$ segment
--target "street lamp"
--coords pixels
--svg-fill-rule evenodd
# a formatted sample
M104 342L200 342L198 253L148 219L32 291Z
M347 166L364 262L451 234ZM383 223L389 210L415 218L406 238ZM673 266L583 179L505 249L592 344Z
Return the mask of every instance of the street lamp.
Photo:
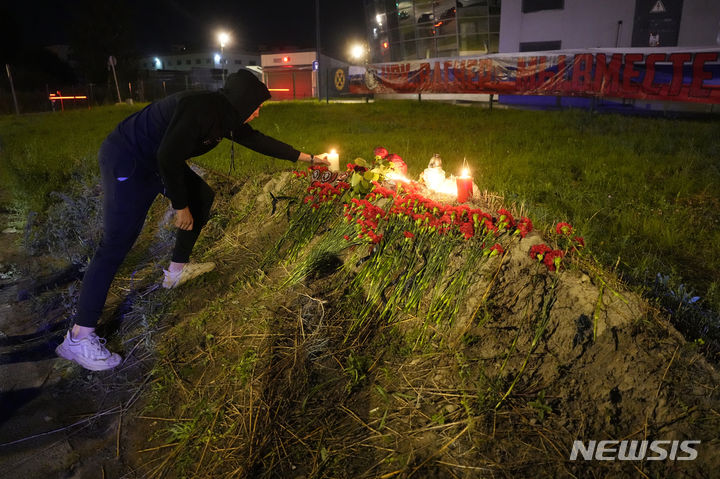
M352 45L350 49L350 53L351 57L355 60L362 60L366 59L367 54L367 50L366 46L360 43L357 43Z
M217 34L217 38L221 48L221 52L220 57L221 57L222 79L224 85L225 79L225 68L224 47L230 42L230 35L226 32L222 31Z

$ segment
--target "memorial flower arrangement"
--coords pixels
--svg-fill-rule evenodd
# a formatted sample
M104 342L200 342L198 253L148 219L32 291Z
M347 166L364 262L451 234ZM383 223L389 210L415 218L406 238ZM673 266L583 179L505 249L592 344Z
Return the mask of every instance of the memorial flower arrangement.
M312 181L290 220L290 228L273 251L291 261L296 260L300 251L313 239L313 248L299 260L289 281L300 281L325 254L344 255L344 273L353 276L352 286L365 292L367 301L358 319L358 327L370 317L391 319L396 311L403 310L417 314L423 310L428 323L452 320L457 314L469 285L484 262L502 259L512 243L526 237L533 229L533 222L527 217L516 218L507 208L489 212L466 204L454 205L440 202L424 196L412 182L387 182L388 177L399 170L396 162L386 148L375 148L373 163L359 158L348 164L345 173L331 181ZM559 271L568 253L584 246L582 237L573 236L573 227L566 223L558 223L555 228L557 248L542 244L531 247L530 256L551 271ZM309 176L317 177L313 170L324 168L315 167L294 175L301 180Z

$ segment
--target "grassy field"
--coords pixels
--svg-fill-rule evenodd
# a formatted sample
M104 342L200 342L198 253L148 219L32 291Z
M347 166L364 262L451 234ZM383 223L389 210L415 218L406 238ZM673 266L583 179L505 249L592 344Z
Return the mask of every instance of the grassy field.
M676 288L682 282L694 289L713 310L720 310L720 120L679 120L594 114L581 111L547 112L484 109L443 104L393 101L368 104L327 104L312 102L291 102L266 105L253 127L313 154L338 148L342 163L360 156L369 159L375 146L383 146L406 159L410 176L417 177L435 152L442 156L447 172L457 173L464 157L470 162L477 185L504 196L506 204L522 207L540 228L549 228L557 221L570 221L602 262L641 284L661 273L672 276ZM0 181L16 200L19 211L41 210L47 206L49 191L63 189L74 175L96 173L96 153L103 138L121 119L139 107L120 106L61 113L0 117L1 154ZM245 177L261 172L293 168L287 162L265 159L241 147L236 149L236 176ZM227 174L229 167L230 145L225 142L197 162Z

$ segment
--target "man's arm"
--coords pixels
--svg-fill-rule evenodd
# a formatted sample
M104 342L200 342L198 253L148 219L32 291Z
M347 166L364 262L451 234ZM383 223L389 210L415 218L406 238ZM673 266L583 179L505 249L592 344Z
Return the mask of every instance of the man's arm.
M200 133L196 121L196 115L188 108L187 104L181 101L178 106L163 137L157 153L158 169L166 190L166 196L170 199L174 209L181 210L188 206L188 194L183 175L183 163L191 157L200 139Z
M244 123L237 131L233 132L233 140L238 143L252 150L265 155L294 162L300 157L301 152L290 145L263 134Z

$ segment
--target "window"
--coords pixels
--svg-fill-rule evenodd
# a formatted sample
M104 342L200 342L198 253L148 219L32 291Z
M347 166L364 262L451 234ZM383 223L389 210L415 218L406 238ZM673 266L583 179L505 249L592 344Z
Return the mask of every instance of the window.
M461 2L458 5L458 15L461 17L465 17L488 16L488 8L487 1L467 1L465 2Z
M561 49L561 43L560 39L555 41L548 41L526 42L521 42L519 46L519 51L522 52L545 51L548 50L557 50Z
M206 59L205 63L208 64L212 63L211 62L211 59L210 58L206 58Z
M555 10L564 8L564 0L522 0L522 13L530 13L545 10Z
M196 59L195 63L197 64L201 64L202 60L201 62L201 59L197 58L199 59Z
M182 64L182 60L177 60L176 64L179 65L181 65Z
M251 60L249 63L250 66L255 66L256 64L256 62Z
M408 1L398 2L397 11L397 17L399 25L414 25L413 16L413 6L412 2Z
M423 1L419 1L415 3L414 11L417 24L426 24L430 23L434 21L433 7L432 2Z
M417 59L417 47L415 41L409 41L407 42L403 42L400 46L401 55L402 59Z
M457 55L457 37L453 35L454 36L445 36L437 38L435 46L436 50L438 56L452 56Z
M192 63L193 62L189 59L187 59L186 62L187 65L191 65Z
M462 54L477 53L483 54L488 53L489 49L488 40L489 38L487 34L468 34L460 37L460 49Z
M242 60L237 60L237 59L233 62L237 65L242 65Z

